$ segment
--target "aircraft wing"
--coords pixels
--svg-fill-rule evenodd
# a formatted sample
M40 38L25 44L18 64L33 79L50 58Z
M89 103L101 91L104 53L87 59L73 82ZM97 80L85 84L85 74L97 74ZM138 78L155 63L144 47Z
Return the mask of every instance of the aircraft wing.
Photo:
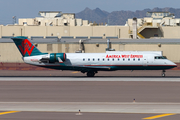
M112 67L102 66L78 66L78 68L90 70L110 70L111 68Z

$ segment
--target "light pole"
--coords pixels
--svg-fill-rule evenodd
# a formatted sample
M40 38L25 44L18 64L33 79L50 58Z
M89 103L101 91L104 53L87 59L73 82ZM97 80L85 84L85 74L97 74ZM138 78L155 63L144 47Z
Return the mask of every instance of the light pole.
M13 21L13 24L17 23L16 22L16 16L14 16L12 17Z

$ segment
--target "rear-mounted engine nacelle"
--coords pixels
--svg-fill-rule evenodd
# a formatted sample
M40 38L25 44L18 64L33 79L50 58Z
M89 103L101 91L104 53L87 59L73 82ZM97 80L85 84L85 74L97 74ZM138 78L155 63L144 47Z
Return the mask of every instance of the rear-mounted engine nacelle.
M64 53L51 53L50 56L49 62L52 63L59 62L58 57L64 62L66 59L66 54Z

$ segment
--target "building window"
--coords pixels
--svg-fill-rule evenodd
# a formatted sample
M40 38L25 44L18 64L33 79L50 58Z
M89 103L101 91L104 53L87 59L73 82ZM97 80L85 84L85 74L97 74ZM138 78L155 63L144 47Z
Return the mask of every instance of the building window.
M47 44L47 51L52 51L52 44Z
M158 37L158 34L154 34L154 37Z
M23 25L27 25L27 22L23 22Z

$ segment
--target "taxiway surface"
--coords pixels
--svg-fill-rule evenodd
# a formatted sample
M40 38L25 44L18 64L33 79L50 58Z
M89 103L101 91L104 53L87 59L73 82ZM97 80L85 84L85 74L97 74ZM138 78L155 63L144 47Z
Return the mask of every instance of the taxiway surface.
M180 82L162 82L164 81L158 82L146 81L146 78L141 78L145 81L133 81L134 78L128 78L132 80L132 81L74 81L77 80L82 80L79 78L74 79L71 81L51 81L51 78L49 78L49 81L0 81L0 102L132 102L134 98L138 102L180 102ZM170 81L174 79L180 79L178 78L165 78ZM121 79L124 80L124 78L116 78L119 80ZM60 78L58 78L62 80L68 78ZM23 79L26 80L26 78ZM81 78L84 79L86 78Z
M14 70L0 70L0 76L5 77L22 76L30 77L35 76L48 76L65 77L86 77L86 74L84 74L78 71L70 71L52 70L45 70L37 71L39 70L32 71L26 70L22 71ZM100 71L94 76L97 77L161 77L162 70L156 70L155 71L151 70L139 70L133 71L127 70L125 71ZM180 77L180 70L167 70L166 72L166 76L169 77Z
M160 120L174 119L178 119L180 111L180 93L179 95L180 87L180 77L178 76L178 72L171 71L167 73L167 77L165 79L157 75L160 73L154 73L153 72L154 76L148 73L144 74L141 76L136 76L136 75L128 77L127 73L130 73L126 71L124 76L120 76L116 71L113 76L107 74L101 73L94 78L90 78L84 77L84 75L80 73L71 73L68 77L68 73L63 74L62 77L57 76L53 77L49 75L50 73L45 77L41 77L41 74L47 74L47 72L42 73L41 72L38 77L33 77L33 75L23 75L26 76L31 76L29 77L19 77L20 75L15 74L18 77L10 77L10 74L14 74L16 73L10 73L8 77L8 75L3 75L6 77L0 77L0 111L10 111L15 110L20 112L10 114L6 115L0 116L0 118L10 120L24 120L26 115L28 120L35 119L37 118L41 120L48 119L76 119L80 120L91 119L105 120L111 119L132 120L137 119L137 120L146 118L152 116L158 115L164 113L173 113L173 115L167 116L162 118L154 117ZM82 111L82 115L77 115L79 109ZM132 101L135 99L135 102Z

